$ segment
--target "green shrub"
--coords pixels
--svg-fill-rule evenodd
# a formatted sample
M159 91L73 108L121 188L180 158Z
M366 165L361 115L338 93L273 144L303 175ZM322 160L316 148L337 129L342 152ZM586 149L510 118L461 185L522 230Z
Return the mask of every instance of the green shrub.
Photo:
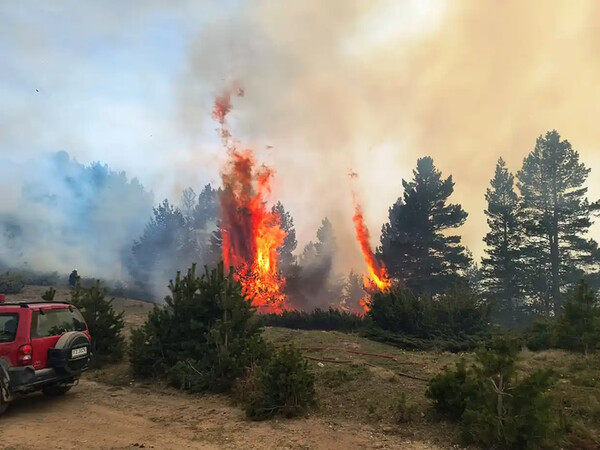
M119 281L117 281L108 286L108 291L112 296L143 301L150 302L154 301L155 297L150 291L141 288L137 286L133 283L126 283Z
M504 339L497 339L489 350L480 351L477 356L477 363L468 368L462 360L454 370L445 369L444 373L433 377L429 382L426 394L434 403L434 409L454 420L460 420L463 438L469 443L481 445L486 448L527 449L554 448L559 445L563 430L555 412L553 403L548 393L554 382L553 372L546 370L539 370L521 380L517 375L516 364L518 343Z
M143 327L132 329L128 349L128 354L133 376L140 378L154 378L165 374L169 368L165 366L165 361L159 357L162 353L160 342L157 338L151 336L156 336L156 332L151 329L150 321L147 321ZM149 315L153 315L152 311Z
M282 327L294 329L336 331L348 332L355 331L364 326L365 320L356 314L338 310L330 307L327 311L318 308L310 312L297 311L297 310L284 311L279 314L268 314L263 316L265 326L269 326Z
M527 346L531 351L536 351L554 348L558 348L586 353L594 351L600 347L600 305L593 291L589 289L586 283L582 280L574 291L570 299L565 303L563 314L557 318L538 318L524 334Z
M524 333L526 347L532 351L541 351L556 347L556 334L555 319L541 317L536 319Z
M71 292L71 301L81 312L86 320L91 337L93 360L94 365L100 366L106 363L113 363L121 361L124 355L125 343L122 333L124 326L123 313L116 314L112 305L113 299L107 299L107 290L101 284L99 280L93 285L85 289L78 283Z
M426 339L440 338L445 339L462 339L483 333L487 331L489 319L489 306L465 288L458 287L445 294L434 298L429 296L418 296L405 289L394 289L373 294L371 301L371 308L367 315L376 326L384 330Z
M590 290L585 282L581 281L570 300L565 303L563 315L558 318L556 325L556 341L559 348L587 353L596 350L600 345L600 306L593 291Z
M245 410L248 417L254 420L263 420L280 413L287 418L300 415L315 403L315 378L306 361L297 348L290 345L283 347L274 353L265 365L259 369L256 380L257 392L247 399Z
M462 416L466 408L468 399L473 397L478 388L476 380L467 369L466 361L462 358L457 364L454 371L446 367L441 374L436 375L429 380L426 392L426 397L430 398L433 402L434 407L437 412L453 420L459 420Z
M41 297L43 299L41 300L49 301L53 301L57 292L55 288L51 287L43 293Z
M554 374L548 370L539 370L517 383L511 383L505 386L503 391L498 390L490 383L483 383L484 390L477 401L471 400L462 418L463 424L463 436L467 442L479 444L489 448L496 446L513 449L528 449L555 448L559 446L561 431L557 422L552 400L546 393L554 383Z
M137 377L167 376L171 383L182 388L195 390L229 391L236 379L244 375L253 364L266 358L270 350L261 335L262 329L259 317L255 315L255 309L242 293L241 286L230 273L226 277L222 263L218 268L197 277L194 264L185 277L179 275L170 284L171 295L166 297L164 307L155 307L142 327L133 331L130 349L130 360L133 372Z
M7 273L0 274L0 293L5 294L16 294L20 293L23 289L25 285L23 279L20 275L9 272L5 272Z
M404 392L402 392L401 395L393 399L391 409L393 420L396 424L411 423L417 411L416 405L408 402L406 396Z

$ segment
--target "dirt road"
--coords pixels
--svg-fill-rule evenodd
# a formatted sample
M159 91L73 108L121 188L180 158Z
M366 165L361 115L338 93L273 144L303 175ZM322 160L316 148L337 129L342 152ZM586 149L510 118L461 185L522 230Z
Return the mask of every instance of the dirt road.
M6 414L0 417L0 448L8 450L43 449L136 449L140 448L169 449L330 449L338 448L353 449L388 448L414 450L433 450L439 447L423 443L413 442L396 434L386 434L369 426L339 422L327 422L315 417L297 420L274 421L257 423L246 421L241 410L229 405L226 399L216 396L192 396L169 390L152 390L139 387L121 388L85 380L63 398L47 398L37 395L14 402Z

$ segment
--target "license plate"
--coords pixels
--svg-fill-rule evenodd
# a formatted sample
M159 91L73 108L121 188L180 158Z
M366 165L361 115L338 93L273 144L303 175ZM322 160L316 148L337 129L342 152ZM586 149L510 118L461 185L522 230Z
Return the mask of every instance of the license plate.
M81 347L83 348L72 349L71 356L73 358L80 358L85 356L88 354L88 350L87 347Z

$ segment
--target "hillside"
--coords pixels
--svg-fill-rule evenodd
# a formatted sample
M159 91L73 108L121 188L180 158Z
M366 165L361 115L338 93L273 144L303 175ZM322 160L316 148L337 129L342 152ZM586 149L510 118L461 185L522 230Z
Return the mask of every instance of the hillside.
M441 449L459 448L456 427L431 417L429 404L424 395L426 384L424 380L463 356L469 359L473 356L442 352L410 352L352 335L335 332L293 330L270 327L264 331L266 338L277 346L291 341L303 349L317 375L318 409L305 418L294 420L277 420L259 423L246 421L242 411L226 397L213 395L191 396L158 384L130 379L127 363L87 373L80 385L62 399L49 399L36 395L16 402L1 420L3 449L47 448L48 439L65 449L78 448L78 436L85 436L87 448L190 448L366 448ZM600 380L597 375L600 368L600 356L596 355L587 360L582 356L560 351L522 352L521 367L524 372L541 367L552 367L560 374L560 382L556 394L565 405L569 415L579 420L580 433L588 432L600 440ZM152 305L125 299L115 299L115 307L124 312L127 329L141 324ZM46 288L28 286L23 293L7 299L37 299ZM399 423L395 418L399 398L402 393L407 397L402 411L409 412L410 420ZM61 288L56 299L66 299L69 291ZM34 428L39 438L29 433ZM25 419L29 427L22 427Z

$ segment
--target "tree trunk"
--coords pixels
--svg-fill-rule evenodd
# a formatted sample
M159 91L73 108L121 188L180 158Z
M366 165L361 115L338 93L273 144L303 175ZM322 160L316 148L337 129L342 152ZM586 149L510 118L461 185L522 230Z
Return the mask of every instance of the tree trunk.
M558 233L558 215L557 211L556 198L554 198L555 203L554 208L552 227L551 246L552 283L552 298L555 318L560 310L560 270L559 272L560 264L559 246Z

